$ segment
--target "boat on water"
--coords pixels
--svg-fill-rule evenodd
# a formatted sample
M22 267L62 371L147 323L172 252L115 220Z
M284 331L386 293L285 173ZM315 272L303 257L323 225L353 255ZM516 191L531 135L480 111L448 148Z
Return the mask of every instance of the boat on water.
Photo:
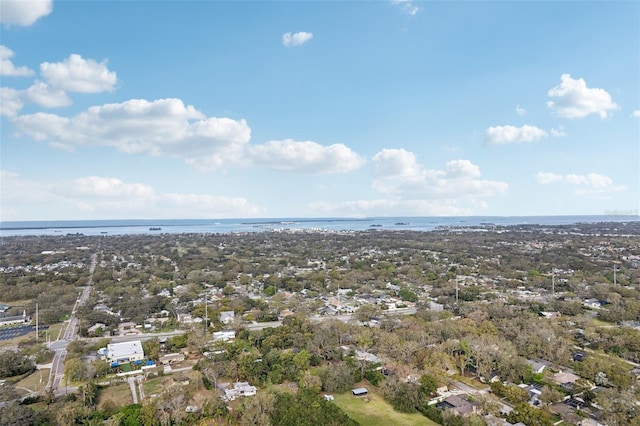
M151 227L150 226L149 231L159 231L163 228L159 227Z

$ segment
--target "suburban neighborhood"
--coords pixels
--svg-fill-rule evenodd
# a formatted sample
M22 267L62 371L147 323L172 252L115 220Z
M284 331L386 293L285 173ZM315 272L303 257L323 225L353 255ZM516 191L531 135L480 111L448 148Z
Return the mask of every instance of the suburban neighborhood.
M325 424L367 424L385 419L403 424L476 425L625 425L640 422L638 399L640 374L640 229L637 222L562 226L454 227L428 232L370 230L362 232L292 231L222 234L167 234L95 237L74 236L5 238L0 262L1 284L0 368L4 382L0 417L25 418L24 425L46 420L58 425L98 421L110 424L285 424L292 416L327 419ZM27 327L21 336L2 334L18 327Z

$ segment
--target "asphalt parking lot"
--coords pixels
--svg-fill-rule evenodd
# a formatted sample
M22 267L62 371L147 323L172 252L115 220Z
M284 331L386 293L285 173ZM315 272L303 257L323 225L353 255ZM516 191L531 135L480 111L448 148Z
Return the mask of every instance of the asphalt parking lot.
M8 340L25 335L35 330L35 325L25 325L22 326L7 328L0 329L0 341L4 340ZM41 330L48 328L48 326L41 326L40 329Z

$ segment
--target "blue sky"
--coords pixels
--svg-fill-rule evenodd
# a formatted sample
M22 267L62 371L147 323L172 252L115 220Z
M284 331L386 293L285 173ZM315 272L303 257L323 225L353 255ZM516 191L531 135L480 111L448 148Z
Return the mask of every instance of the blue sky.
M356 2L92 1L0 0L1 221L28 220L167 218L431 216L474 215L570 215L615 212L638 214L640 195L640 2L623 2L487 2L360 1Z

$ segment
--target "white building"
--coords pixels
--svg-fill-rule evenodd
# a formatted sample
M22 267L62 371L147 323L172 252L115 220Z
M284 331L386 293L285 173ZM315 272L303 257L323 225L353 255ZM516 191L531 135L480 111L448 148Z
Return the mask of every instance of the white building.
M144 352L140 340L134 340L136 341L118 343L108 344L105 352L104 353L108 362L112 362L125 363L135 361L140 361L144 359Z
M255 386L251 386L248 382L237 382L233 384L233 389L225 389L223 399L227 401L231 401L241 396L253 396L257 394L257 389Z
M220 314L219 318L220 322L221 322L226 325L232 324L235 320L235 315L234 311L221 311Z
M213 336L214 341L225 341L223 342L229 341L235 339L235 334L236 334L234 330L224 330L222 331L215 332L214 331Z

